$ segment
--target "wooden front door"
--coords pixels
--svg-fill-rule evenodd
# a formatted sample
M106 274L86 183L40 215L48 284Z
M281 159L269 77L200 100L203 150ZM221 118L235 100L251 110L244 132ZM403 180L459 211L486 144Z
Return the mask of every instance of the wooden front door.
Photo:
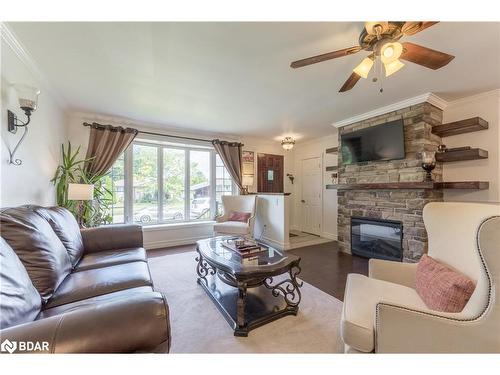
M262 154L258 153L257 158L258 192L284 193L284 187L283 182L284 178L284 157L280 155Z

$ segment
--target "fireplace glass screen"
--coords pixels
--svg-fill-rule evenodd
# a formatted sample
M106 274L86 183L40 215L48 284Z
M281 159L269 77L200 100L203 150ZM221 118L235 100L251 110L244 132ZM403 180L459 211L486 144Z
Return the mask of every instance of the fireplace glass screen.
M352 254L370 258L377 258L381 259L402 261L402 241L403 227L401 222L385 220L379 220L351 217L351 250Z

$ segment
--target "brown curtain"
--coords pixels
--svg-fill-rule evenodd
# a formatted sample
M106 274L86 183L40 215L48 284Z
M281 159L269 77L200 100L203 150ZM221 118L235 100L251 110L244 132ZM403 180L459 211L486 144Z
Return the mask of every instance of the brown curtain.
M221 141L215 138L212 143L216 151L219 155L225 167L241 191L243 189L242 180L242 148L243 144L237 142L233 142Z
M86 157L86 159L92 159L84 164L84 170L94 177L101 177L105 175L125 149L129 146L136 136L138 132L136 129L119 127L115 127L110 125L102 125L94 123L90 125L91 129Z

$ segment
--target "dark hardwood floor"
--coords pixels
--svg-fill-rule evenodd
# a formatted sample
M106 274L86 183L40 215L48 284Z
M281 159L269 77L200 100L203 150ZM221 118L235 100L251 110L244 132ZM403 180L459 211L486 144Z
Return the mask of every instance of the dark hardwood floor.
M348 254L338 251L337 242L334 241L326 243L292 250L289 252L301 257L301 272L299 276L302 280L331 295L338 299L343 301L347 274L352 273L368 274L368 260L364 258ZM195 244L161 249L147 251L149 257L154 257L177 254L187 252L195 251Z
M301 257L301 272L299 277L308 283L329 294L342 301L344 298L344 293L347 275L350 273L358 273L368 275L368 259L344 253L338 250L337 241L334 241L322 244L310 246L292 250L289 252Z

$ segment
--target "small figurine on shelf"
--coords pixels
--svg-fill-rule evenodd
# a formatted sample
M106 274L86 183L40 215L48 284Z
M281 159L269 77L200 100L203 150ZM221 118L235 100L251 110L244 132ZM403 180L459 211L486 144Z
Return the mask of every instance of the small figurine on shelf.
M332 172L331 177L332 184L337 184L338 182L338 175L337 173L333 173Z
M433 171L436 165L435 154L436 153L428 151L424 151L423 153L422 151L422 165L421 163L422 168L426 171L426 176L425 181L428 182L432 182L432 169Z

